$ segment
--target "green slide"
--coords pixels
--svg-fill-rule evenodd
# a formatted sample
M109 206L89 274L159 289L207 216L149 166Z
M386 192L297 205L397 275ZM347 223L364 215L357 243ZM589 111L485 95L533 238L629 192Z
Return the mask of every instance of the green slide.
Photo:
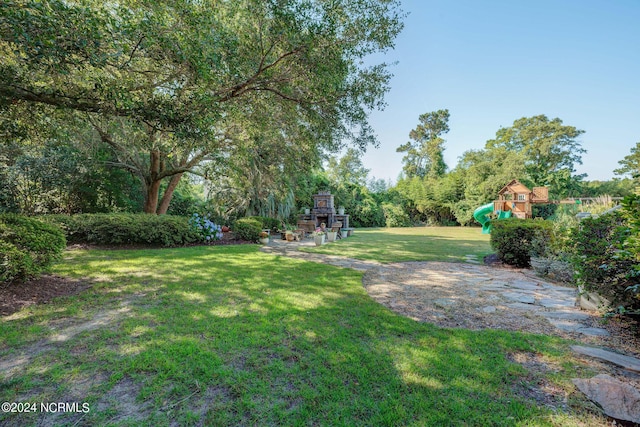
M512 212L510 211L498 211L498 215L497 219L502 219L511 218L512 214Z
M491 220L487 216L493 213L494 204L492 202L485 205L479 207L475 210L473 215L476 220L482 225L482 234L490 234L490 224Z
M488 216L493 213L494 204L492 202L485 205L479 207L475 210L473 215L476 220L482 225L482 234L489 234L491 229L491 220ZM513 215L511 211L499 211L497 219L504 219L509 218Z

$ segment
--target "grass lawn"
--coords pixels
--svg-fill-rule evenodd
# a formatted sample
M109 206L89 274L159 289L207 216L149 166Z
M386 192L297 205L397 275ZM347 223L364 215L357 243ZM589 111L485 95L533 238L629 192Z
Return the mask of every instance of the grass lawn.
M371 300L361 285L361 272L260 253L255 245L126 251L67 251L64 262L56 266L57 274L94 281L93 288L79 295L26 309L0 321L0 401L89 403L89 413L0 413L0 425L181 425L227 425L428 426L483 426L576 425L593 419L587 415L558 415L516 392L542 381L557 388L567 387L576 368L569 358L565 342L556 338L501 331L473 331L442 329L398 316ZM543 379L531 375L508 356L523 353L536 355L559 369ZM339 246L377 238L380 231L370 230ZM487 242L471 245L482 254Z
M336 255L365 260L376 260L382 262L429 261L463 262L466 255L476 255L480 261L486 255L492 252L489 242L489 235L482 234L480 228L460 227L414 227L410 228L371 228L357 229L351 237L339 240L333 244L324 245L320 247L304 248L305 251Z

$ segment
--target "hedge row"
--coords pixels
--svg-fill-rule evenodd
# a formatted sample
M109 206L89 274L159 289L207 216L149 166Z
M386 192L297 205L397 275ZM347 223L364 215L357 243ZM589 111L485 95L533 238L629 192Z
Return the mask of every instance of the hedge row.
M195 229L189 223L189 218L180 216L118 213L116 214L83 214L70 216L62 215L52 215L41 217L43 220L60 226L65 233L67 240L71 243L83 243L113 245L128 244L143 244L167 246L177 246L199 241L199 236Z
M59 259L66 245L65 237L59 227L39 221L35 219L12 214L0 214L0 282L9 283L22 280L36 276L48 269L53 262Z

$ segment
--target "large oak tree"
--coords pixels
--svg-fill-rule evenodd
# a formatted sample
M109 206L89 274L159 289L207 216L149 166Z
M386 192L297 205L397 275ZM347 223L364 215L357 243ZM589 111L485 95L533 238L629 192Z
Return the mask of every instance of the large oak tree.
M362 148L376 142L366 118L369 110L382 107L389 76L386 64L364 66L364 60L371 54L389 49L402 26L398 0L249 0L97 1L21 0L0 4L0 103L9 105L21 102L46 104L84 113L98 136L118 153L121 165L139 177L145 188L145 212L165 212L171 197L171 191L184 173L193 172L203 161L223 159L233 143L256 139L258 132L268 132L270 142L280 133L281 138L291 138L283 129L304 128L309 140L303 142L319 149L311 151L335 150L343 140L350 139ZM278 111L277 120L255 126L248 125L258 109ZM249 138L233 134L245 126L255 133ZM162 199L158 194L162 180L171 180Z

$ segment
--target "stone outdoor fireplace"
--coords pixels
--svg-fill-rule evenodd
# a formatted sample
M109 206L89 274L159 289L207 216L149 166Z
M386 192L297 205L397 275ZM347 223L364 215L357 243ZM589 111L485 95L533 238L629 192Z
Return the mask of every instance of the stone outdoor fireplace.
M334 216L337 214L334 206L334 196L327 191L322 191L313 196L314 200L314 206L311 211L312 219L315 220L316 226L318 226L322 223L325 223L329 228L334 220Z
M313 207L308 214L299 215L299 226L302 224L311 228L319 227L321 223L325 223L329 229L335 221L342 222L342 228L349 228L349 215L345 214L341 215L336 213L336 209L334 203L334 196L328 191L320 191L319 193L313 196L314 202Z

